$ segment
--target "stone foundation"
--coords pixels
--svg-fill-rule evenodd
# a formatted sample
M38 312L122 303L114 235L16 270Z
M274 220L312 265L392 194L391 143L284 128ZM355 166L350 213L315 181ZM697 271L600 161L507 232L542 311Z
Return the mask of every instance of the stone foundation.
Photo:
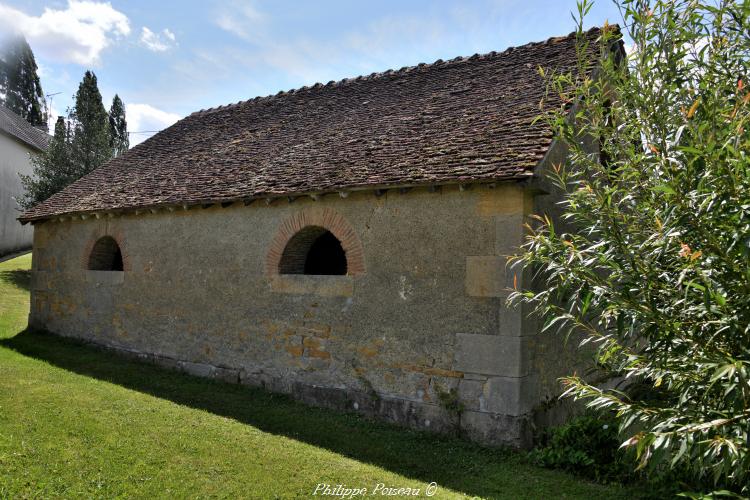
M463 410L460 415L435 404L429 404L388 396L381 396L375 393L309 385L298 382L290 382L260 373L253 373L240 369L186 361L149 353L138 352L122 347L106 345L84 340L86 346L110 352L115 355L186 374L233 384L240 384L290 396L295 400L308 405L355 413L417 430L458 436L490 446L499 446L517 448L529 448L533 440L533 415L513 416L479 411Z

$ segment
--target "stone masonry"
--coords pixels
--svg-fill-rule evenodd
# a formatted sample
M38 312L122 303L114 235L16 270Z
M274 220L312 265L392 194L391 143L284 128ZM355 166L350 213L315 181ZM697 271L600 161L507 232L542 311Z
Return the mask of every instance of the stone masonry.
M556 389L551 382L565 356L536 356L548 348L533 328L525 328L523 312L503 305L515 276L506 267L506 255L513 253L521 241L525 214L534 207L532 191L514 182L491 187L478 185L465 191L447 185L436 192L418 188L402 195L394 189L379 197L371 192L353 193L345 199L333 194L315 201L308 199L184 210L38 223L35 227L31 325L142 357L193 374L262 387L290 394L304 402L364 413L420 429L460 433L479 442L520 447L530 444L534 418ZM325 227L338 237L346 251L350 274L342 276L282 275L276 267L286 241L308 224ZM86 270L86 265L94 242L108 234L121 245L124 272ZM460 415L447 409L451 397L464 406Z

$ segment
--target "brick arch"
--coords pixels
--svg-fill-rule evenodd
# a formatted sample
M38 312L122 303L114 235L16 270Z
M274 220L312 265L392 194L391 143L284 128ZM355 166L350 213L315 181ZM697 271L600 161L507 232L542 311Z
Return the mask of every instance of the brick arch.
M333 209L312 207L298 212L282 222L270 245L266 260L266 275L279 275L279 265L285 249L290 240L303 229L312 226L323 228L331 232L339 241L346 255L347 263L347 275L361 275L365 273L364 254L362 245L353 228L345 218Z
M106 236L108 236L115 240L120 250L123 264L123 271L130 271L131 269L130 258L125 246L123 244L124 238L120 231L115 232L95 231L89 238L83 252L81 259L81 265L84 270L88 270L89 260L92 251L98 240Z

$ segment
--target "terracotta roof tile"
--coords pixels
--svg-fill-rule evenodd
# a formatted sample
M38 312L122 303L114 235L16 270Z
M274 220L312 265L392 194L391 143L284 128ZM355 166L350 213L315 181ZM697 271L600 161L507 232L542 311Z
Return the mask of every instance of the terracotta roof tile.
M537 67L562 68L576 65L574 34L495 53L453 59L306 87L193 113L76 182L22 215L23 222L67 213L239 200L248 198L325 192L369 187L520 179L529 177L550 146L553 133L540 122L534 124L545 89ZM593 40L599 36L598 28L587 32Z

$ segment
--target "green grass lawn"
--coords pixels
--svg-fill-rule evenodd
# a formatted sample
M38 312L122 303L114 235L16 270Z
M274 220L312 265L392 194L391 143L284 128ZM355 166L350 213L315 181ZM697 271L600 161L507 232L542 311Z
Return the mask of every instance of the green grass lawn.
M379 482L394 487L424 488L434 480L438 485L436 498L473 497L510 498L633 498L633 492L622 487L597 485L559 472L540 469L528 464L521 453L482 448L457 439L415 432L349 415L303 406L287 398L244 387L197 378L130 361L84 345L45 334L25 331L28 308L30 254L0 264L0 498L48 497L164 497L283 498L311 496L318 483L373 489Z

